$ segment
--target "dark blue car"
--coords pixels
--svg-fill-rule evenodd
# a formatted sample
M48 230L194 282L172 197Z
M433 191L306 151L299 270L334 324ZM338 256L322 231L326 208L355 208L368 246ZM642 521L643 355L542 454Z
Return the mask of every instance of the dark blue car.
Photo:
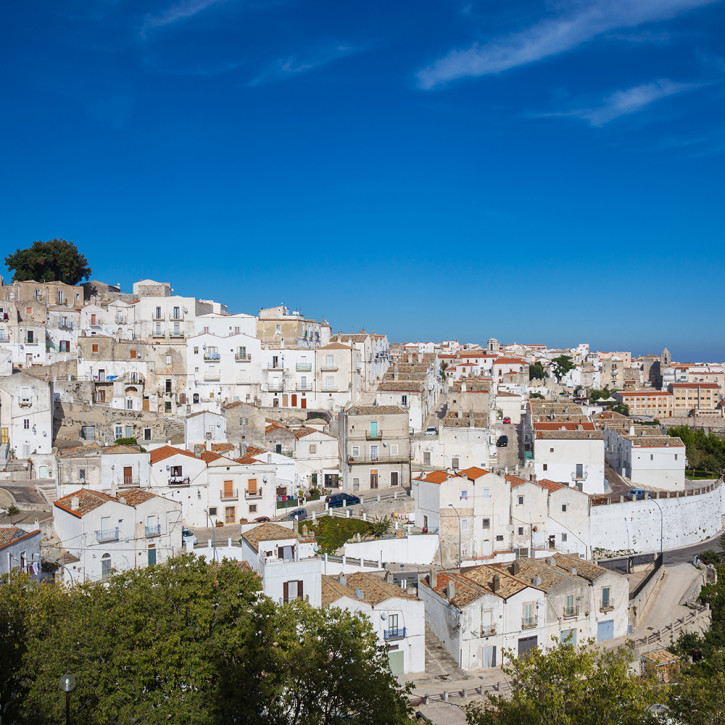
M341 507L345 504L349 506L362 503L359 497L345 493L338 493L327 496L325 500L329 508Z

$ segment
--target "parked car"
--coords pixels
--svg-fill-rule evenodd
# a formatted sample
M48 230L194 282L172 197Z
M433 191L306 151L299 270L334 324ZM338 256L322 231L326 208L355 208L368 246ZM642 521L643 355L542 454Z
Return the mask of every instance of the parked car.
M346 504L348 506L362 503L359 497L346 493L338 493L336 494L329 495L325 498L325 502L330 508L341 507Z
M504 417L503 420L503 424L511 424L511 418L509 417Z
M182 544L187 545L187 541L194 547L198 542L197 538L193 532L186 528L182 526Z
M430 436L435 436L439 433L438 432L437 428L434 426L430 426L426 428L425 435Z
M307 513L306 509L302 508L298 508L291 511L285 517L286 520L302 520L307 518Z
M260 516L256 518L253 521L257 523L269 522L271 520L270 517L266 516Z
M632 489L625 494L629 499L634 500L642 500L648 497L648 493L641 489Z
M496 443L497 448L498 447L507 447L508 445L508 436L506 435L501 435L498 439Z

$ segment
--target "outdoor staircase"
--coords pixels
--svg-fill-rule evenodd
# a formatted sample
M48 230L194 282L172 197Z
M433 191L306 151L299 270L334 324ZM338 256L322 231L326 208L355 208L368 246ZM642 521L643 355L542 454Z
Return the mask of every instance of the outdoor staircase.
M166 440L170 440L177 436L184 436L185 432L184 423L176 420L170 420L164 423L163 435Z
M34 482L36 488L51 505L58 499L55 480L47 479L41 479Z
M471 676L459 667L457 663L431 629L427 623L425 629L426 665L426 672L430 675L453 680L467 679Z

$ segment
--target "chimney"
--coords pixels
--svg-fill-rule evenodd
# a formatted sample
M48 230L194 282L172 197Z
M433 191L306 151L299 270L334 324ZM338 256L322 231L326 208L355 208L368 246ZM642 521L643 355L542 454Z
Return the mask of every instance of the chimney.
M547 560L547 564L552 567L556 567L556 562L554 558L555 557L549 557Z
M455 587L455 582L449 579L446 589L446 595L450 601L456 596Z
M80 506L79 497L77 496L72 496L70 504L71 510L77 511L78 510Z
M577 570L576 568L572 566L570 570L571 577L572 576L577 576Z
M343 585L346 585L346 578L345 574L341 572L338 576L338 582Z
M499 574L494 574L492 581L492 588L493 592L497 592L500 588L501 585L500 576Z
M532 585L536 587L540 586L542 582L541 576L537 574L533 577L532 581Z
M360 588L356 588L355 590L355 594L358 599L363 600L364 600L364 593L362 589Z
M124 497L120 497L119 500L120 503L124 505L126 505L126 499Z
M384 581L388 582L392 582L393 580L392 572L390 570L386 570L386 571L384 575Z
M436 572L432 570L431 571L429 575L429 579L430 587L434 589L436 588L438 583L437 578L437 572Z
M517 575L520 573L521 567L519 560L518 559L513 561L512 567L512 571L513 575Z
M297 518L296 517L293 521L293 530L294 534L298 534L299 532L299 522Z
M634 436L635 434L635 429L633 425L629 427L629 435Z

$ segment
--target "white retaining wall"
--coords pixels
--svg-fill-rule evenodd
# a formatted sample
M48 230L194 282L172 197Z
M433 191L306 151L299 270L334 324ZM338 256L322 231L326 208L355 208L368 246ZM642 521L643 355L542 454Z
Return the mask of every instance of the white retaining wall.
M438 534L422 534L406 537L359 542L349 542L345 544L344 551L346 556L390 563L425 565L430 565L438 548L439 540Z
M665 551L690 546L717 535L722 529L724 509L723 486L719 486L712 491L696 495L623 502L597 506L592 506L590 514L591 547L612 550L629 549L640 553L660 551L660 543Z

